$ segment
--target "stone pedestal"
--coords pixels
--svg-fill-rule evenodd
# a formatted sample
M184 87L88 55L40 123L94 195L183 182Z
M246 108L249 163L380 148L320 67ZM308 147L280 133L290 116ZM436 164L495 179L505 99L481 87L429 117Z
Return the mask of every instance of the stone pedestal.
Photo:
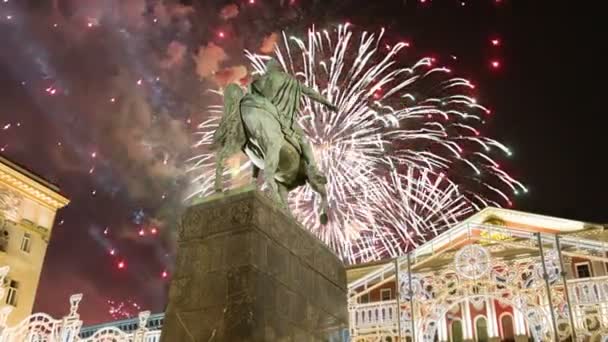
M189 208L183 218L179 230L177 258L161 337L162 342L273 341L343 341L348 325L345 270L343 264L324 244L302 228L295 220L279 209L262 194L254 190L220 196Z

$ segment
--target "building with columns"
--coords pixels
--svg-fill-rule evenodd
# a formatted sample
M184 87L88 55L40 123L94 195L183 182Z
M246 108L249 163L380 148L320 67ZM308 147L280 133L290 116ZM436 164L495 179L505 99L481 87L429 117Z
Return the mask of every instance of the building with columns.
M9 266L9 272L3 281L4 293L0 307L6 306L13 309L8 319L8 324L16 324L31 314L46 251L50 239L57 210L68 204L68 199L61 195L58 188L22 167L0 156L0 266Z
M487 208L414 250L408 255L383 262L353 266L348 270L351 341L527 341L531 339L538 341L604 341L608 336L608 280L607 271L608 233L604 226L504 209Z

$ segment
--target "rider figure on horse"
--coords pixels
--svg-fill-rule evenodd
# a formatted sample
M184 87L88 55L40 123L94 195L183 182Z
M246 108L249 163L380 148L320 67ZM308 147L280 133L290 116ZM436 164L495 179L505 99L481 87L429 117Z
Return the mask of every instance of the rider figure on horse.
M266 63L266 73L253 79L250 86L250 93L258 95L268 100L275 106L279 116L278 119L286 139L300 151L307 165L308 176L314 178L323 184L327 184L327 179L319 171L317 167L311 146L297 120L297 112L300 106L302 94L308 97L312 100L320 103L326 106L333 111L337 111L336 107L324 97L316 91L298 81L296 78L283 71L281 66L276 60L272 59Z
M260 170L264 169L264 178L270 193L277 203L288 209L287 195L290 191L307 183L316 192L321 196L320 208L320 223L327 223L328 200L325 186L327 180L317 167L311 146L297 120L297 116L303 95L335 111L336 107L316 91L302 84L294 77L284 72L278 62L271 60L266 65L267 69L265 74L256 77L251 83L247 93L237 84L228 84L224 90L224 113L213 138L213 146L217 149L215 186L216 193L223 190L223 161L228 157L240 151L244 152L253 163L252 172L253 178L257 179Z

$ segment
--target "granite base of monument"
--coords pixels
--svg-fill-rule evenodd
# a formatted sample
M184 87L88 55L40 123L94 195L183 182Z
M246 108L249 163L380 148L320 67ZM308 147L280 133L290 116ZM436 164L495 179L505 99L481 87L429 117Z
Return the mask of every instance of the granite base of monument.
M176 266L170 288L168 305L165 315L161 342L257 341L345 341L344 335L348 328L345 269L340 260L319 240L303 229L297 222L258 191L250 190L216 197L189 208L183 217L179 232Z

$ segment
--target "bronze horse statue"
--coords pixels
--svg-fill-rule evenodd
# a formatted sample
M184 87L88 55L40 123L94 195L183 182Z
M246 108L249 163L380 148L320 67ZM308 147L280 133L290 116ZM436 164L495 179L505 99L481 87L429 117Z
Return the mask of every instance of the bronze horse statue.
M317 169L311 147L297 121L296 117L302 94L335 110L335 106L315 91L300 83L290 75L282 71L277 63L271 60L267 65L267 73L253 80L247 93L237 84L229 84L224 90L224 112L218 128L214 135L214 145L217 150L215 190L220 193L223 189L223 164L225 159L241 151L245 153L253 163L253 177L255 181L262 169L264 174L264 179L270 191L270 195L281 207L288 209L288 193L294 189L307 183L321 196L321 205L320 220L324 225L327 221L327 213L328 207L325 176Z

